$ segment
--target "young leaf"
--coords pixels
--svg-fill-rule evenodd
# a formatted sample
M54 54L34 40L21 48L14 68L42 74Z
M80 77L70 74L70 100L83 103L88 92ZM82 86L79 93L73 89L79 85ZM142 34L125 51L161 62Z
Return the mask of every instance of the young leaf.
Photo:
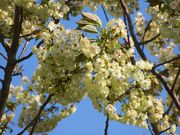
M94 25L92 23L86 20L82 19L77 22L77 23L79 27L82 27L86 25Z
M86 12L82 12L82 15L84 19L91 22L99 25L100 26L102 26L102 23L98 16L95 14L90 13Z
M95 26L91 25L87 25L83 27L80 28L83 30L83 31L91 33L97 33L98 32Z

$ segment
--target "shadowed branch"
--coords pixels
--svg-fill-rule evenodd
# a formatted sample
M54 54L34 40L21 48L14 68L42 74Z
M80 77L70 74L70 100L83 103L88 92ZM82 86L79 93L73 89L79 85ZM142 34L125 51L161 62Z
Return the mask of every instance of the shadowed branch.
M176 56L178 57L175 57L170 60L164 62L156 65L153 67L154 69L160 66L162 66L166 64L170 63L176 60L180 59L180 56Z
M39 118L42 112L51 99L54 94L50 94L46 100L40 108L34 119L20 132L16 135L23 135L23 134L29 127L33 126L30 132L30 135L32 135L37 124Z
M180 66L179 68L175 78L174 82L171 88L171 91L174 91L175 86L179 76L180 72Z
M22 12L23 8L19 6L15 5L15 9L14 11L15 13L14 18L13 33L13 37L11 45L11 48L7 48L7 46L5 46L5 49L7 53L8 60L6 66L4 70L5 71L4 78L2 85L2 88L0 92L0 121L2 117L3 116L5 107L6 107L6 103L8 98L10 86L12 79L12 74L16 64L15 63L16 56L19 45L19 37L21 32L23 16L22 17Z
M131 36L134 42L135 47L137 50L137 51L143 60L146 61L148 60L144 53L140 47L140 43L138 42L137 38L133 29L134 29L132 23L132 21L129 13L128 8L125 3L124 0L120 0L120 3L123 10L127 18L129 29ZM176 94L172 92L170 86L168 84L160 74L153 68L151 71L153 75L155 75L160 82L161 82L171 98L172 98L175 104L179 111L180 111L180 103L178 99Z
M104 135L108 135L109 122L108 114L106 120L105 124Z
M153 41L161 35L160 33L158 34L152 38L146 41L138 43L141 45L143 45L149 43Z

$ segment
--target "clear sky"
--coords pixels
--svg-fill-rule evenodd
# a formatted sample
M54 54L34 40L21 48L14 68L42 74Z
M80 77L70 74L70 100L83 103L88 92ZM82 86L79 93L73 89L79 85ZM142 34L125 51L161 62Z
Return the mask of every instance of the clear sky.
M48 133L50 135L102 135L104 134L105 120L106 120L105 116L101 113L94 109L91 102L88 98L85 98L84 100L80 102L77 106L77 112L72 115L69 117L61 121L52 132ZM120 123L112 121L110 121L109 126L108 135L150 135L150 133L147 129L136 127L134 127L130 125L124 125ZM35 57L34 55L32 58L21 64L24 65L24 71L23 73L29 77L31 76L33 72L37 65L37 61ZM80 16L76 17L71 17L71 18L70 22L66 21L61 21L62 25L63 23L66 28L68 28L72 29L76 27L75 23L78 19L79 21ZM17 118L16 116L14 121L16 125L12 125L14 132L11 134L15 135L21 130L17 125ZM102 19L102 22L106 23L105 17L103 13L101 8L99 8L96 12L98 16ZM13 81L14 86L19 84L19 77L15 77ZM143 13L147 4L141 1L141 5L142 9ZM21 106L16 109L17 114L20 112ZM0 57L0 62L2 63L3 62L4 63L2 59ZM0 77L2 77L2 71L0 71ZM86 8L83 10L87 11L90 9ZM9 133L4 134L9 135ZM3 49L1 48L0 48L1 51ZM109 18L111 18L110 15Z

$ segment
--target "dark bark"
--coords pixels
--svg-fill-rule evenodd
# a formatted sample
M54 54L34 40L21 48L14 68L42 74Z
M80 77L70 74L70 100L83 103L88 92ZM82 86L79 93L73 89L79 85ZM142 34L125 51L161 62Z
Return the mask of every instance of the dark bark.
M22 7L16 6L15 7L14 23L13 28L13 37L11 47L9 48L6 47L7 57L8 55L8 60L6 66L4 70L5 72L3 81L2 86L0 93L0 118L1 120L3 113L4 115L4 110L6 106L6 103L8 98L10 86L12 79L12 74L16 64L16 56L19 45L19 36L21 31L22 19Z
M108 135L109 120L108 115L107 116L105 124L104 135Z

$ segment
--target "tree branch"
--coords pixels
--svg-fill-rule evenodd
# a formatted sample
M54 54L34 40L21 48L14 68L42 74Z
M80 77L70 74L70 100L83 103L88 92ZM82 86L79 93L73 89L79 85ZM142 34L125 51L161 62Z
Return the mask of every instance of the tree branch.
M0 35L0 41L4 49L7 51L9 50L9 47L5 45L4 40L5 37L1 34Z
M0 65L0 69L5 70L5 68L4 67Z
M30 41L28 39L24 45L24 47L23 47L19 56L18 59L21 59L28 46Z
M150 71L156 76L158 80L160 80L166 90L167 91L169 95L172 99L179 111L180 111L180 103L177 97L173 91L171 91L171 89L167 82L164 80L164 78L153 69Z
M39 29L37 30L36 30L31 33L25 35L21 35L20 38L26 38L26 37L34 35L40 32L42 30Z
M102 5L103 12L105 16L107 23L109 20L109 19L105 10L103 4Z
M160 36L161 34L160 33L158 34L152 38L146 41L138 43L141 45L143 45L151 42Z
M149 28L150 28L150 24L152 23L152 18L147 24L145 28L144 33L142 39L144 42L144 39Z
M171 91L174 91L174 88L176 84L178 77L180 73L180 66L179 68L175 78L174 82L171 88Z
M22 73L17 72L17 73L12 74L12 76L21 76L22 78Z
M172 59L159 64L156 65L152 68L154 69L165 64L167 64L179 59L180 59L180 56L179 56L172 58Z
M162 131L160 131L160 135L161 134L169 130L170 129L172 128L170 127Z
M125 38L124 41L127 45L129 50L129 48L131 48L130 38L128 30L128 27L125 14L123 11L123 16L124 22L126 26L127 36L127 42ZM132 56L133 57L130 57L131 62L134 66L136 63L136 61L134 56Z
M152 130L154 134L155 135L160 135L160 133L158 129L156 124L150 122L151 126L152 126Z
M124 1L125 0L120 0L120 3L122 7L123 11L125 14L126 15L129 28L130 33L132 38L134 42L134 44L139 54L143 60L147 60L146 56L145 55L142 51L140 47L140 43L139 43L135 34L132 21L127 7Z
M108 115L107 116L105 124L104 135L108 135L109 120Z
M13 27L14 29L12 42L11 46L11 50L12 52L10 53L14 54L15 57L17 52L17 51L19 47L19 40L20 34L22 27L23 16L22 15L22 7L20 7L16 5L15 8L15 12L14 23L14 27Z
M144 53L140 47L140 44L137 39L135 33L133 29L132 21L130 16L129 13L127 6L125 4L124 0L120 0L121 5L123 9L123 11L124 11L127 18L129 28L130 32L130 33L135 44L135 48L136 48L139 54L144 61L147 61L148 60ZM155 69L153 68L151 71L153 75L155 75L160 82L161 80L161 82L170 96L173 100L175 104L179 111L180 111L180 103L176 95L174 95L176 94L172 92L171 89L167 83L162 76L158 73L157 73Z
M40 108L34 119L20 132L16 135L21 135L31 126L33 126L31 130L29 135L32 135L37 124L37 122L42 112L51 99L54 94L50 94L46 100Z
M129 34L127 26L128 26L127 23L125 13L123 11L123 17L126 28L127 33L126 31L127 35L127 40L128 40L127 42L125 38L124 40L126 44L127 43L129 49L130 47L130 41Z
M166 111L163 115L163 117L168 114L169 114L169 113L171 110L173 106L173 102L174 104L173 100L170 105Z
M4 110L6 106L7 99L8 99L10 84L12 79L12 75L15 65L16 54L19 46L19 36L21 31L22 23L22 7L15 5L15 13L14 18L13 33L13 37L12 41L11 48L8 48L7 52L8 60L7 64L5 68L4 80L3 81L2 88L0 92L0 120L1 120L3 113L4 115Z
M4 54L0 52L0 56L1 56L7 61L8 60L6 56L4 56Z
M133 86L131 87L118 97L117 96L116 100L121 100L122 97L131 93L133 88L139 88L137 86Z
M146 121L148 126L149 132L150 130L151 135L153 135L153 133L149 124L150 124L149 120L147 119Z
M33 54L33 52L30 52L28 55L21 58L17 60L16 59L16 63L19 63L24 61L25 60L29 59ZM42 41L44 40L40 41L36 47L38 48L42 45L44 41Z

